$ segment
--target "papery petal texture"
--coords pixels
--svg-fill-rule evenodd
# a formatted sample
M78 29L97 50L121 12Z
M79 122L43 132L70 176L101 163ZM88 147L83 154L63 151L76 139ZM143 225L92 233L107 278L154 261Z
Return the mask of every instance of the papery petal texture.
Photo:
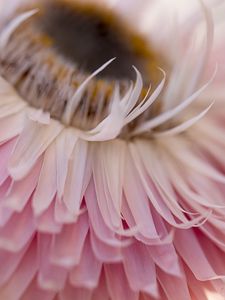
M89 131L68 127L51 117L49 113L30 107L6 80L0 78L0 296L2 300L146 300L214 300L213 295L219 299L225 299L225 115L224 109L225 95L225 73L222 65L225 61L225 40L217 42L219 32L215 37L215 47L210 51L212 25L225 35L225 22L217 26L218 10L225 14L224 5L215 0L208 6L201 4L180 20L176 52L171 44L175 33L174 26L163 29L161 37L158 33L162 20L158 17L168 8L163 1L151 1L153 23L148 33L157 50L166 51L171 65L170 73L161 72L161 79L157 85L142 102L138 102L143 84L141 73L135 68L136 79L124 96L115 88L112 98L112 104L105 118ZM125 127L141 116L158 100L162 109L158 115L138 123L128 139L124 139L122 134ZM191 24L192 20L198 28L206 27L200 46L190 46L185 49L184 45L198 34ZM140 1L137 22L145 30L148 22L144 8L149 6L146 1ZM107 1L111 8L125 15L129 5L127 1ZM64 115L66 121L82 97L79 89L69 110ZM163 40L164 32L170 30L170 40ZM80 88L85 90L89 83L89 77ZM135 10L135 3L129 15L123 16L129 19ZM186 123L196 117L195 122ZM215 73L217 61L219 68ZM98 70L90 76L96 76Z

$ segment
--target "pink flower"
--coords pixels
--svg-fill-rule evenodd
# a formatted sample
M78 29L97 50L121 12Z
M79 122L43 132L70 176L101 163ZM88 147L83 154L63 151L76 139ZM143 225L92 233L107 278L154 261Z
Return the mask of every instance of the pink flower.
M183 300L225 300L225 139L224 100L225 62L224 25L225 7L222 1L212 1L208 4L190 2L187 10L180 12L172 1L128 1L105 1L102 9L102 1L92 0L22 1L8 0L1 9L0 54L0 286L0 300Z

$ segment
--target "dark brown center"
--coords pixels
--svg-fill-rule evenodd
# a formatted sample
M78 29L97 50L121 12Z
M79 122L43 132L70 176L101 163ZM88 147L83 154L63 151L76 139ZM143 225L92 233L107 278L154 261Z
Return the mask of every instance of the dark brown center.
M135 65L142 73L146 73L145 66L145 56L149 54L147 48L143 39L133 34L130 35L129 30L124 29L124 26L109 12L103 12L94 6L69 6L62 2L56 1L45 6L44 13L38 20L38 27L52 40L53 46L58 53L77 65L83 72L92 73L106 62L115 57L116 59L109 68L105 69L100 75L101 77L118 80L123 79L134 79L134 73L131 65Z
M33 7L25 7L25 10L39 8L39 12L21 25L15 30L1 56L0 65L0 74L13 85L24 100L34 107L50 112L51 117L63 122L63 115L77 89L88 76L112 58L117 58L96 77L92 79L78 106L71 119L71 123L66 125L87 129L92 128L103 118L107 115L113 90L116 82L120 84L120 90L123 95L130 85L130 80L135 80L135 74L132 65L138 68L142 75L146 85L141 96L145 95L147 86L151 83L153 87L159 83L160 72L156 70L160 60L150 48L146 41L132 30L119 18L108 9L103 10L96 6L84 4L80 1L60 0L38 1Z

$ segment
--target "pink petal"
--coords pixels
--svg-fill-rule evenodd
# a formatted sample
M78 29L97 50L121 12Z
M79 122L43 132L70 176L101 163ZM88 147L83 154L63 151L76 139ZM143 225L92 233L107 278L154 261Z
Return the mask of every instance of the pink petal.
M0 260L1 264L0 273L0 286L1 286L7 282L16 270L18 266L21 262L24 256L28 249L29 245L29 244L26 246L18 252L17 253L7 252L9 251L0 250Z
M171 240L171 242L159 244L160 245L151 245L148 247L149 253L156 265L157 265L165 272L174 276L181 276L181 271L179 258L177 253L173 244L173 240ZM163 237L166 237L168 234L168 230L163 219L162 218L155 210L152 210L153 218L156 225L158 234Z
M137 175L140 179L144 189L149 199L149 201L160 216L161 216L170 224L175 227L188 227L188 228L192 226L187 221L187 224L180 224L176 222L170 210L164 202L159 192L155 186L151 177L151 176L148 171L151 170L151 166L149 166L149 163L147 159L149 151L146 150L150 147L149 142L140 142L130 146L133 159L138 173ZM138 150L139 147L139 152Z
M39 178L35 193L34 193L32 201L32 205L35 215L38 215L45 211L49 206L53 200L56 193L56 161L55 144L53 143L46 151L44 155L43 163L41 169Z
M75 287L82 287L90 289L93 289L98 286L99 278L101 273L102 263L99 262L94 255L93 252L89 236L86 239L86 240L82 254L82 256L78 266L73 269L70 273L70 283Z
M70 158L67 176L64 189L63 200L65 204L68 209L73 215L78 216L80 212L81 203L84 195L84 191L85 191L91 175L88 171L87 165L88 145L85 141L78 140L75 146L72 154Z
M184 260L188 266L199 280L205 280L214 279L219 277L219 275L215 273L209 260L208 261L207 252L209 250L201 248L201 244L198 240L194 231L195 230L177 230L175 237L175 246L179 254ZM191 245L188 248L187 245ZM209 243L210 246L210 240Z
M139 293L135 292L133 292L130 288L128 283L126 277L124 270L121 264L112 264L108 265L105 265L105 271L107 282L107 284L109 292L111 299L122 300L138 300L139 296Z
M74 137L74 132L72 128L68 128L62 132L57 138L55 142L56 148L56 153L57 183L57 194L59 198L62 198L64 193L66 179L68 171L68 166L71 155L74 148L75 143L76 143L78 138Z
M76 223L69 225L64 225L61 232L58 234L54 235L51 246L50 252L51 258L51 262L60 266L69 267L75 266L75 265L79 264L81 257L85 240L88 232L89 227L87 215L86 213L81 215Z
M125 151L124 143L120 141L113 141L113 143L109 142L100 144L97 150L93 149L96 157L93 160L93 175L98 204L103 218L108 227L115 230L121 228L121 215L122 191L122 180L124 172L124 159Z
M142 244L134 241L131 245L123 249L124 263L124 267L127 278L130 285L131 289L138 292L141 291L145 292L155 297L159 296L158 295L158 290L156 278L156 273L155 266L152 260L149 252L146 246Z
M97 289L95 289L92 297L92 300L110 300L109 297L108 290L107 288L105 276L103 270L102 272L99 283Z
M224 254L225 256L224 251L222 251L210 240L203 234L199 231L199 233L196 229L196 234L201 245L202 249L204 249L204 251L205 255L213 269L217 275L216 277L219 279L221 278L222 280L224 277L225 263ZM209 279L215 279L213 278L206 278Z
M77 221L77 216L74 215L66 206L62 199L58 198L58 196L57 195L54 202L55 208L54 217L57 222L60 223L72 224Z
M67 270L63 268L56 266L52 265L50 261L49 254L48 254L51 244L52 239L51 235L45 235L39 234L38 237L38 247L39 263L38 282L41 288L44 289L57 292L64 288L67 276Z
M12 181L10 177L6 177L8 178L0 185L0 203L1 205L4 204L4 199L9 189L12 184Z
M187 285L187 281L184 275L181 277L173 277L170 275L158 269L157 273L158 277L158 279L166 295L169 300L176 300L180 299L185 300L191 300L190 293Z
M161 269L163 271L174 276L180 276L181 274L179 259L174 247L171 243L170 245L149 246L148 248L149 254L152 258L155 264L159 266Z
M0 167L1 165L0 172L0 185L6 180L9 175L8 169L7 168L8 162L13 150L14 145L15 147L16 138L14 138L7 142L2 145L0 145Z
M1 287L0 292L0 299L14 300L18 300L27 288L34 277L36 272L37 272L38 266L37 260L36 251L37 246L35 240L34 240L25 255L20 264L9 280L5 285Z
M10 209L5 207L4 202L5 202L4 200L8 190L9 190L10 187L12 182L10 178L7 178L3 184L1 185L0 190L0 227L4 227L7 222L8 222L11 217L13 213L14 212Z
M207 283L205 282L201 282L196 279L193 274L188 267L185 266L185 273L187 277L187 281L190 289L192 293L192 298L195 300L208 300L208 297L206 297L205 289L207 288Z
M0 119L0 144L8 141L15 137L22 132L24 125L24 112L20 112L22 113L18 113L11 116L6 117L2 119Z
M121 241L120 241L115 237L115 233L107 227L104 221L98 206L97 199L96 195L93 181L91 181L87 188L86 192L85 193L85 200L88 211L88 215L90 219L91 226L93 229L95 234L98 238L100 240L106 244L111 245L117 246L121 245Z
M224 226L224 222L221 218L221 220L217 219L218 220L213 220L213 223L215 224L210 224L210 221L204 224L201 229L208 238L216 245L222 250L225 251L225 235ZM215 225L216 222L216 227Z
M49 146L55 139L59 134L62 129L60 124L56 122L52 121L48 124L43 124L36 121L31 120L27 120L25 127L23 131L20 135L13 153L10 160L9 169L10 174L14 179L18 180L22 178L28 174L38 160Z
M114 247L104 243L100 240L97 237L92 229L91 230L91 244L95 255L99 261L111 263L112 262L118 262L122 261L122 252L121 247L116 246Z
M54 201L53 201L46 211L41 214L40 216L36 217L36 219L37 227L38 231L45 233L58 233L60 232L62 228L62 224L56 222L54 212L55 214L54 205Z
M115 140L112 142L108 142L102 144L101 154L100 155L104 165L104 170L107 182L108 190L111 197L111 201L117 212L119 217L121 213L122 197L122 188L124 173L124 164L126 152L126 143L121 140Z
M53 292L48 291L41 289L40 288L37 283L37 278L35 277L29 286L26 290L24 294L22 296L20 300L53 300L55 296L55 293Z
M12 216L3 228L0 228L0 248L14 252L20 251L29 241L31 239L35 232L35 226L31 208L28 204L22 213L15 213Z
M92 298L92 291L86 289L80 288L75 288L68 284L67 284L64 289L64 290L60 292L59 296L59 300L77 300L75 299L84 300L91 300Z
M149 204L149 201L137 175L137 171L132 162L130 155L127 155L126 160L125 170L124 183L124 191L125 195L128 205L140 232L143 236L153 240L157 240L159 239L152 216Z
M40 171L42 162L43 161L39 160L34 167L30 173L23 179L19 181L14 181L11 186L9 190L5 199L5 206L10 208L21 213L24 208L29 200L37 184Z

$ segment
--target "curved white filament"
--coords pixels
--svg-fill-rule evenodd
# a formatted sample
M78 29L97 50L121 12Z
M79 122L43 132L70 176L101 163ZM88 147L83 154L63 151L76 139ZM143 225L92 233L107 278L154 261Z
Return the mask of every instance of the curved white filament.
M1 33L0 36L0 51L3 51L7 44L10 38L13 33L21 24L34 15L39 11L38 9L34 9L29 11L28 11L19 15L12 20Z

